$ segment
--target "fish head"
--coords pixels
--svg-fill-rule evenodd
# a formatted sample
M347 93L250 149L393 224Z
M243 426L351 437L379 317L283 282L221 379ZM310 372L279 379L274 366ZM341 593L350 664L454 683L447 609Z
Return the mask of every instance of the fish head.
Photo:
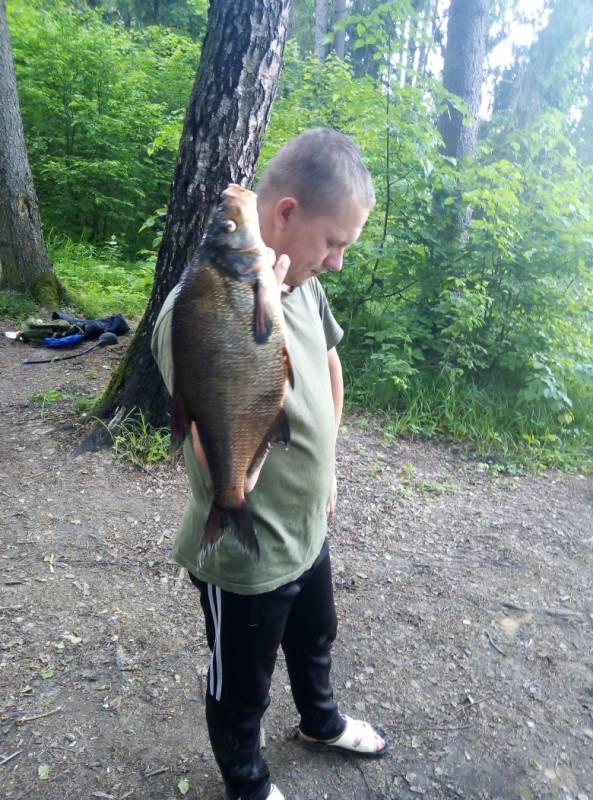
M228 224L229 232L235 232L240 228L246 227L249 228L253 227L254 222L258 224L257 203L257 195L253 192L238 185L234 184L230 184L221 194L222 199L221 204L223 214L226 220L232 222L236 225L236 230L232 231L232 226ZM256 229L259 233L259 224Z
M234 184L230 184L222 193L220 202L214 213L207 230L204 243L207 249L209 260L237 277L246 277L257 271L262 252L265 246L261 238L257 208L257 194Z

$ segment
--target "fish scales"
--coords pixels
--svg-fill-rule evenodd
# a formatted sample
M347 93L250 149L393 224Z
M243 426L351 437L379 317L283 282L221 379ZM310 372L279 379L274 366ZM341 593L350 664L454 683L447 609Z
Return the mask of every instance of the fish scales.
M235 507L243 498L243 482L256 450L270 427L284 397L285 371L283 361L284 342L279 320L275 319L270 338L265 347L254 342L253 337L244 333L251 330L253 322L253 288L247 284L228 279L208 266L196 280L196 292L186 310L188 327L198 327L205 346L186 351L189 363L181 371L180 389L186 398L195 393L194 386L203 386L207 393L198 393L194 400L198 427L212 442L216 467L212 476L216 496L223 507ZM199 292L203 283L208 286L208 294Z

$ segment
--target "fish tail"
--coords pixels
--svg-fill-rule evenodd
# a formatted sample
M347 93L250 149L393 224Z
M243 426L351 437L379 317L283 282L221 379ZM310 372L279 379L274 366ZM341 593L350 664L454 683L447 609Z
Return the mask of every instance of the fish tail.
M247 504L244 500L238 508L228 509L227 513L233 525L233 532L239 543L246 553L248 553L258 560L260 555L260 550L252 518Z
M205 524L204 531L198 554L199 565L201 565L206 557L212 550L223 534L228 523L231 523L230 527L242 548L248 553L259 559L260 552L253 522L247 503L243 501L240 506L230 509L226 509L213 502Z
M224 531L225 518L227 513L225 509L213 502L205 524L203 535L199 550L199 557L201 561L211 552L215 545L223 535Z

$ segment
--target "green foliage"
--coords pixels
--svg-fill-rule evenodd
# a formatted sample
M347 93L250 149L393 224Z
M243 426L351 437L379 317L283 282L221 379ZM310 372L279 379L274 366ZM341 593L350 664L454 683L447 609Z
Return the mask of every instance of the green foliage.
M49 405L63 400L65 395L58 389L49 388L49 389L35 393L29 396L28 401L35 404L41 405L42 409L44 409Z
M199 39L205 32L207 17L208 4L207 0L177 0L161 2L147 2L145 0L74 0L74 4L80 9L89 7L100 10L105 20L113 24L120 24L128 28L135 27L162 26L180 31L188 34L194 38Z
M0 319L7 320L13 320L17 322L22 322L29 316L33 315L37 308L35 304L29 296L10 290L0 291Z
M186 37L158 28L127 30L105 23L99 11L76 10L61 0L16 2L9 5L9 21L23 117L31 166L46 226L77 239L100 243L115 235L129 255L149 241L148 234L139 234L140 225L153 210L166 202L173 165L172 153L153 147L170 119L184 112L198 61L198 45Z
M578 162L571 140L570 120L552 113L539 116L527 130L504 132L494 123L475 160L462 164L442 156L435 123L444 99L442 89L428 80L404 86L396 69L379 64L378 79L368 75L356 77L350 64L330 56L324 65L301 57L295 47L288 49L287 63L262 155L260 168L283 142L315 123L337 127L355 138L374 177L378 201L359 242L348 250L342 275L326 275L323 283L346 334L342 348L349 396L357 403L393 414L393 431L473 440L480 454L493 451L509 463L590 465L593 424L581 406L578 421L574 398L592 406L591 386L583 382L593 360L591 296L593 252L593 170ZM376 30L382 20L359 20L361 37L374 35L378 53L384 53L386 37ZM462 240L451 232L459 230L459 220L466 220Z
M571 424L562 424L547 404L535 402L527 405L506 387L495 382L481 387L467 381L454 383L437 378L430 381L415 380L400 396L396 405L392 407L385 429L388 440L393 441L397 436L436 437L455 442L470 442L473 452L493 474L505 472L513 474L525 468L535 471L548 467L575 469L591 472L593 468L593 393L586 391L582 383L571 387L573 402L573 418Z
M137 414L130 414L121 422L114 437L114 449L117 456L137 466L142 467L146 464L150 464L169 459L171 454L171 439L169 430L164 428L160 429L151 428L141 412Z
M75 413L84 416L91 415L100 397L97 393L89 395L79 394L74 396L72 399L72 408Z
M69 239L50 237L48 244L56 273L65 286L74 312L87 319L100 318L118 312L131 319L140 317L146 306L154 278L154 261L144 260L131 263L124 260L115 236L102 247L73 242Z
M350 58L329 57L323 65L307 54L312 46L312 0L297 0L295 17L297 28L285 51L285 66L260 159L259 170L285 141L313 125L330 125L355 138L375 181L377 202L359 242L348 250L342 275L326 275L323 283L345 335L341 349L350 401L387 415L386 437L404 434L471 441L478 455L492 472L515 472L523 465L593 468L593 196L591 80L577 93L574 82L563 102L544 104L521 129L509 126L509 117L495 117L487 126L476 157L464 164L443 156L436 123L447 97L439 83L411 70L398 32L417 30L419 3L353 0L345 27ZM152 284L154 253L162 235L169 181L198 57L196 41L152 21L189 31L189 15L204 20L205 0L184 0L168 5L163 20L151 19L156 10L133 0L111 0L90 4L12 0L9 13L28 146L56 270L83 316L94 317L119 311L132 318L141 315ZM150 436L142 421L120 444ZM0 292L0 312L4 305L21 302ZM585 109L580 120L572 112L574 103Z
M51 388L31 394L28 398L28 402L41 406L41 411L44 413L54 406L69 402L74 413L83 416L88 416L92 411L98 399L97 394L93 393L89 394L85 394L65 392L62 389Z

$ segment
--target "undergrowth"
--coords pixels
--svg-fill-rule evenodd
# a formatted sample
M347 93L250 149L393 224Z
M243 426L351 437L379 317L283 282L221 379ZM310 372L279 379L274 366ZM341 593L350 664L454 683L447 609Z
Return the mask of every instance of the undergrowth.
M37 306L31 298L18 292L9 290L2 290L0 293L0 319L11 321L23 322L29 316L33 315L37 310Z
M140 411L139 413L129 414L120 424L114 436L114 451L116 455L124 460L141 467L145 464L158 462L170 459L171 453L171 438L169 430L165 428L154 429L148 422Z
M99 397L95 392L89 393L71 392L58 388L49 387L49 388L34 393L28 396L27 402L40 406L43 415L52 408L56 408L62 402L71 404L71 408L74 413L83 417L91 415L98 401Z
M449 442L464 443L492 474L514 474L528 470L536 472L551 467L567 471L593 472L593 394L587 391L573 393L574 401L570 417L553 413L537 402L528 407L509 389L503 386L479 387L470 383L451 384L433 379L416 380L400 393L396 403L386 409L381 409L373 402L372 387L363 386L347 369L346 376L350 391L346 391L357 406L382 415L385 440L390 442L401 436L413 438L436 438Z
M149 297L154 275L154 264L152 260L126 261L122 258L119 244L113 239L101 248L87 243L74 242L64 237L50 236L48 245L56 273L65 286L69 297L71 310L83 318L94 319L120 313L129 319L138 318L144 312Z
M114 240L101 247L82 242L77 242L50 234L47 240L48 249L56 273L66 290L68 303L60 309L84 319L96 319L120 313L129 320L140 317L146 308L154 277L154 262L152 258L131 262L123 260L118 243ZM39 316L43 313L30 297L19 292L0 290L0 319L23 322L30 316Z
M344 358L346 394L352 409L382 416L385 440L390 442L401 436L431 438L463 444L494 475L502 473L515 474L526 470L537 471L551 467L569 471L593 472L593 392L585 384L571 386L572 406L569 413L555 413L542 402L527 403L518 394L502 384L478 386L466 379L453 382L415 375L398 392L394 401L388 404L378 395L376 383L365 372L349 367L347 352ZM72 299L71 311L88 319L120 313L130 318L139 317L145 309L153 278L153 265L145 261L130 263L121 259L117 242L112 242L102 248L49 236L49 246L56 270ZM141 414L125 419L115 440L115 450L119 456L137 465L168 459L170 452L170 435L165 429L153 431ZM6 319L23 319L37 310L30 300L13 292L0 292L0 316ZM44 407L63 398L54 395L38 399ZM92 402L82 399L78 413L90 413Z

